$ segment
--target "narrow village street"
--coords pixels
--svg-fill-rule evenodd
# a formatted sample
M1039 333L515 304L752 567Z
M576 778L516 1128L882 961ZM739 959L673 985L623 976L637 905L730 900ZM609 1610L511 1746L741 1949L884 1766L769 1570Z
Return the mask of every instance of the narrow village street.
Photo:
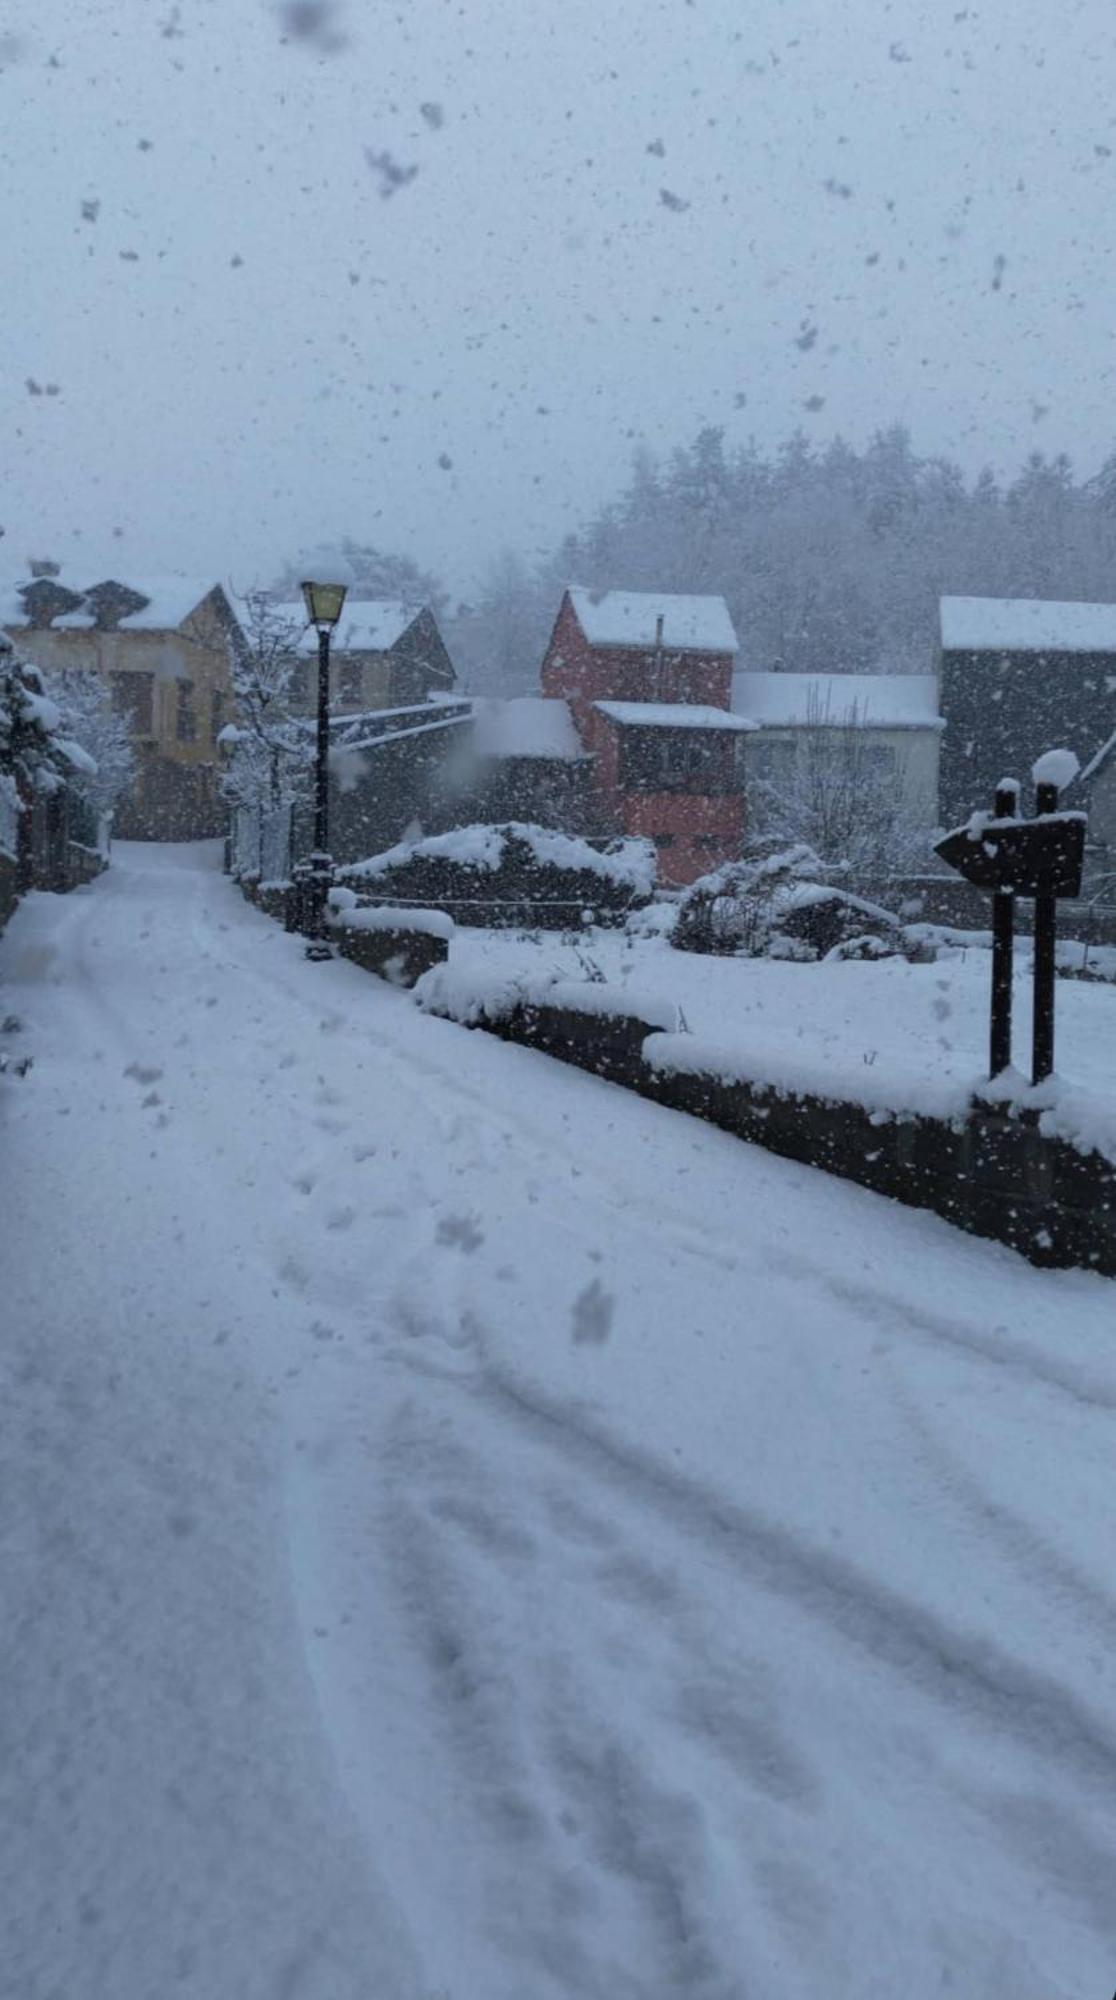
M1116 1603L1111 1437L1116 1390L1112 1284L1080 1272L1039 1273L1013 1254L493 1038L421 1015L411 999L345 963L307 964L300 943L244 903L206 844L116 847L109 873L68 897L29 896L0 940L3 1046L32 1067L1 1080L3 1412L0 1992L17 2000L169 2000L801 2000L825 1993L1063 2000L1110 1990L1116 1931Z

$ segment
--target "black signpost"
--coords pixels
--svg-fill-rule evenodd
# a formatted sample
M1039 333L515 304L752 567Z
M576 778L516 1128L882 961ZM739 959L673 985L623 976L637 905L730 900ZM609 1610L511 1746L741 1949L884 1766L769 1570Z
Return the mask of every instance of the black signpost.
M1077 767L1067 753L1049 753L1035 765L1035 816L1028 820L1019 815L1019 784L1005 779L996 790L993 814L975 813L969 823L948 833L935 847L940 857L969 881L992 892L993 949L990 1048L990 1073L992 1080L1010 1067L1015 898L1030 897L1035 901L1032 1083L1039 1084L1053 1073L1054 1063L1056 899L1080 894L1087 816L1058 809L1059 785L1052 774L1066 769L1066 783Z

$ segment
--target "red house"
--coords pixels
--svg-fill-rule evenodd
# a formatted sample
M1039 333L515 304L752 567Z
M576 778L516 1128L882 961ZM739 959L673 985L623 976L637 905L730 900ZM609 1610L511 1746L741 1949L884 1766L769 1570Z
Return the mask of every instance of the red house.
M592 754L595 831L651 837L659 852L659 874L664 883L682 885L739 855L745 819L738 737L756 725L731 711L731 683L738 643L724 598L612 591L599 593L571 586L565 592L541 671L542 694L567 702L582 744Z

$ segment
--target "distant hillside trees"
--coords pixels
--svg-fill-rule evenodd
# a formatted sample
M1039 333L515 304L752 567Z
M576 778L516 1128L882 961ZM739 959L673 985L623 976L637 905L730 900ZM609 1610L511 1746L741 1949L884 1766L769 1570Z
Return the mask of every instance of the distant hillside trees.
M1116 600L1116 453L1094 480L1078 481L1066 456L1032 453L1016 477L1002 485L988 470L970 480L949 458L917 455L905 428L883 428L860 450L839 438L817 447L800 431L771 453L752 443L730 449L720 428L708 427L663 463L638 453L625 490L534 569L508 556L491 565L467 614L449 625L450 643L470 685L493 693L531 690L564 584L572 579L590 586L723 592L732 612L746 666L801 671L922 671L933 665L938 595L965 594Z

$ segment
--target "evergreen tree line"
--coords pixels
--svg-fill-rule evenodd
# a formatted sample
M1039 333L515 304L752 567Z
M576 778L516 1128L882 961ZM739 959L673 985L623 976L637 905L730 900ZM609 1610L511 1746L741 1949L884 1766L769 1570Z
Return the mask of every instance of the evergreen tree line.
M730 605L746 667L795 671L920 672L934 665L940 594L1116 600L1116 453L1095 478L1078 481L1068 456L1032 453L1016 477L1003 484L987 469L971 480L947 457L918 457L903 426L883 428L859 451L840 438L819 449L800 431L770 455L753 443L727 450L722 429L708 426L664 463L638 452L625 490L536 568L509 552L492 563L475 601L446 620L447 638L465 683L482 692L536 691L538 668L565 584L723 594Z

